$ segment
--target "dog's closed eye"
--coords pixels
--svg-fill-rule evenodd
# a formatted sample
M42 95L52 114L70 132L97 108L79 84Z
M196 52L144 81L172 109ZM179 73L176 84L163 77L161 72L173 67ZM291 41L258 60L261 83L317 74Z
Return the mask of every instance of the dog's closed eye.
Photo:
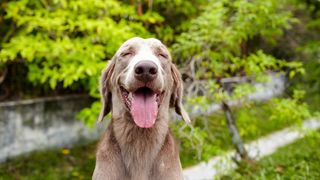
M168 55L164 53L160 53L157 55L165 59L168 59Z
M119 55L122 57L127 57L133 55L133 52L124 52Z

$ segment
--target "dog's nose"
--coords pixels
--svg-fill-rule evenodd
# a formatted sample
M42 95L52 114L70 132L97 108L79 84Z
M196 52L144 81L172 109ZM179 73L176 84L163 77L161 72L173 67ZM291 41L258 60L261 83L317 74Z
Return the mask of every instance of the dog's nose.
M146 60L137 63L134 68L135 74L135 78L136 78L141 81L147 83L145 82L149 82L155 79L157 75L158 71L157 65L153 62L148 60Z

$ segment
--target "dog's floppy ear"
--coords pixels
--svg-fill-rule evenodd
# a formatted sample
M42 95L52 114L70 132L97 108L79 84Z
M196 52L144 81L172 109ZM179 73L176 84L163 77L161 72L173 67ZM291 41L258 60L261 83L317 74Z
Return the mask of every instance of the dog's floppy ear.
M112 95L110 85L111 84L110 81L114 70L115 64L114 59L111 59L107 66L102 72L100 80L100 91L102 106L98 119L98 122L100 122L103 120L104 116L108 114L111 110L112 104Z
M181 115L185 122L189 124L190 120L189 116L185 110L182 104L183 87L183 83L181 77L181 76L178 70L172 62L171 64L171 72L174 83L173 86L173 90L172 92L170 101L171 107L174 107L177 114Z

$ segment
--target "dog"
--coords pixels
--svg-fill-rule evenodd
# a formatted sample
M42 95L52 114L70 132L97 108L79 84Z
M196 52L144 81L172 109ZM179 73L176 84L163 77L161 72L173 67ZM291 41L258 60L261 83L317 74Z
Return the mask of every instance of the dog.
M191 121L182 104L183 85L180 73L172 61L171 56L167 48L158 40L153 38L145 39L137 37L128 40L121 45L102 73L100 81L100 91L102 104L102 108L98 119L98 123L102 121L105 115L112 111L112 118L105 133L98 144L96 156L96 163L93 175L93 180L178 180L183 179L182 170L179 155L179 151L175 144L174 139L168 127L169 115L169 108L173 106L175 110L187 123Z

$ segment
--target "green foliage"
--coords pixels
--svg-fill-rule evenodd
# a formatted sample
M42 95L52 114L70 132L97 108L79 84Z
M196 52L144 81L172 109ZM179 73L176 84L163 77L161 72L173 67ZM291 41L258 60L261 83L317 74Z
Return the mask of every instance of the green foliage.
M97 116L100 112L101 108L101 102L99 101L97 101L92 103L91 107L88 107L83 109L77 114L77 118L84 121L85 124L92 128L95 126L97 120ZM108 114L108 115L109 116L104 119L109 119L111 114Z
M306 72L301 76L293 80L294 87L298 89L302 89L306 91L307 95L304 100L310 105L312 111L320 111L319 107L320 97L319 93L320 91L320 83L319 79L320 75L320 54L319 56L320 48L320 38L319 34L320 28L320 23L319 19L320 15L318 11L319 11L319 6L320 4L315 1L310 1L310 5L309 8L305 7L304 6L303 10L308 12L311 8L312 10L311 18L307 16L305 23L305 37L304 41L301 45L296 48L296 50L298 57L303 63L303 67ZM312 8L315 8L318 7L318 10Z
M172 46L174 57L179 57L180 61L193 64L195 76L186 73L194 81L206 81L210 83L206 88L207 93L202 97L190 97L195 99L188 102L197 103L203 105L207 102L218 102L222 100L238 99L242 98L255 91L252 82L266 80L266 73L270 70L279 72L284 74L288 73L291 79L298 74L303 74L304 70L301 62L293 61L290 62L276 58L271 54L266 53L260 45L255 41L267 41L276 44L277 39L297 21L288 10L284 10L284 5L275 0L261 1L245 1L247 0L227 1L222 0L209 3L201 14L192 20L189 27L177 37L176 43ZM250 83L233 83L231 93L230 90L225 88L220 80L229 77L247 77Z
M278 38L286 31L290 29L291 25L297 22L290 12L284 9L283 4L273 0L267 1L245 1L247 0L227 1L222 0L210 3L199 16L192 20L189 28L178 37L176 42L172 48L175 57L179 57L181 62L193 64L195 76L191 74L185 73L194 81L203 81L210 82L206 86L206 92L203 96L189 97L188 102L192 104L198 104L206 109L210 103L238 99L245 100L246 96L255 91L252 82L261 81L266 80L266 73L270 70L279 72L283 74L288 74L289 78L292 78L298 74L305 74L304 69L301 62L293 61L289 62L275 57L264 50L256 41L264 41L272 44L276 44ZM274 99L268 103L268 108L264 107L267 112L264 117L262 112L255 113L249 110L240 110L236 113L235 117L241 135L245 141L250 140L258 134L264 133L277 128L300 122L306 118L310 117L310 113L306 104L300 102L298 97L290 99ZM231 146L231 139L228 137L227 128L222 115L219 121L205 116L194 121L193 127L202 129L201 133L193 132L189 137L183 136L182 145L184 149L194 149L198 154L193 156L199 158L199 152L201 152L200 160L205 160L226 148ZM246 78L250 81L235 83L228 87L222 82L222 78L228 78L230 77ZM255 117L263 118L265 123L269 123L269 126L260 126L254 123ZM205 145L195 147L188 143L194 141ZM248 106L252 109L252 105L246 102L242 105ZM186 157L190 157L190 152L184 152ZM182 160L189 163L190 159L184 159L182 154ZM220 125L224 125L219 132ZM217 136L224 136L220 140ZM199 136L202 142L197 141ZM194 140L193 136L198 137Z
M205 104L224 99L235 99L244 96L255 90L249 84L235 85L233 94L226 93L218 80L225 77L246 76L255 80L262 80L267 70L282 71L290 68L290 77L303 72L300 62L288 62L278 59L252 43L254 39L262 39L275 43L277 38L296 21L290 12L280 3L274 0L262 1L253 1L239 0L232 2L226 0L212 1L203 0L199 1L190 0L186 1L176 0L170 2L166 0L156 1L136 1L98 0L81 1L69 0L50 0L42 1L18 0L3 3L6 22L3 23L9 32L1 45L0 56L1 64L17 61L25 62L28 69L27 79L34 84L40 84L56 89L59 85L65 88L77 85L93 97L98 98L98 78L102 69L106 64L105 60L110 58L123 41L135 35L146 37L155 34L168 43L169 48L173 50L175 62L187 62L191 59L195 60L196 68L196 77L192 80L204 80L212 84L206 87L210 95L202 97L207 99ZM92 125L93 121L97 114L99 106L96 102L90 109L85 109L81 114L87 123ZM13 24L11 28L7 23Z
M275 99L271 102L274 106L274 112L271 114L270 119L270 120L281 121L288 121L293 120L297 122L302 122L303 119L304 121L304 118L310 118L311 115L307 106L307 104L303 103L299 104L296 100L292 99Z
M319 60L310 60L304 64L304 68L306 69L306 73L301 79L303 80L295 84L298 89L303 89L307 92L308 96L305 97L305 101L309 104L310 104L312 111L320 111L320 105L319 107L320 97L320 93L319 95L320 89L320 83L319 79L320 75L320 57Z
M163 21L159 23L147 24L149 30L156 34L157 38L161 39L165 44L170 45L176 41L176 36L182 32L190 26L189 20L195 17L200 13L204 6L211 2L207 0L159 0L155 1L151 0L140 1L138 0L138 7L140 2L142 4L141 8L144 8L145 13L144 15L150 12L156 12L162 17ZM135 3L135 0L130 1Z
M203 12L198 17L191 21L191 25L187 31L182 33L177 39L177 43L173 45L174 54L187 60L191 58L197 59L199 65L198 72L199 76L204 78L217 77L228 77L245 73L249 75L257 75L263 73L267 69L275 69L282 68L278 64L280 61L271 56L266 54L262 51L253 46L249 47L247 43L254 38L260 37L269 41L275 41L276 36L282 35L284 29L288 29L295 20L288 11L280 11L282 4L272 0L266 1L255 1L251 2L244 0L239 0L231 2L222 0L210 3Z
M298 94L297 97L290 99L280 98L276 98L264 103L246 103L244 107L233 107L234 116L237 120L237 124L240 134L245 142L253 140L259 137L288 126L301 123L305 119L310 117L310 113L306 104L299 101L302 97ZM233 147L225 122L223 112L220 111L210 115L203 115L193 119L191 128L182 122L172 123L171 126L175 135L181 142L181 150L180 157L184 167L192 165L199 161L207 161L210 157L221 154L226 150Z
M102 69L106 64L103 60L111 57L122 42L129 38L138 34L143 36L149 34L142 24L143 21L157 21L158 19L153 16L143 17L138 17L132 7L113 0L66 1L62 0L48 1L38 1L20 0L6 3L6 14L5 18L10 19L14 26L16 33L9 40L1 45L0 58L0 62L4 63L21 59L28 62L28 79L34 83L49 84L51 88L56 88L58 83L62 83L65 88L75 83L82 83L92 96L97 97L97 80Z

